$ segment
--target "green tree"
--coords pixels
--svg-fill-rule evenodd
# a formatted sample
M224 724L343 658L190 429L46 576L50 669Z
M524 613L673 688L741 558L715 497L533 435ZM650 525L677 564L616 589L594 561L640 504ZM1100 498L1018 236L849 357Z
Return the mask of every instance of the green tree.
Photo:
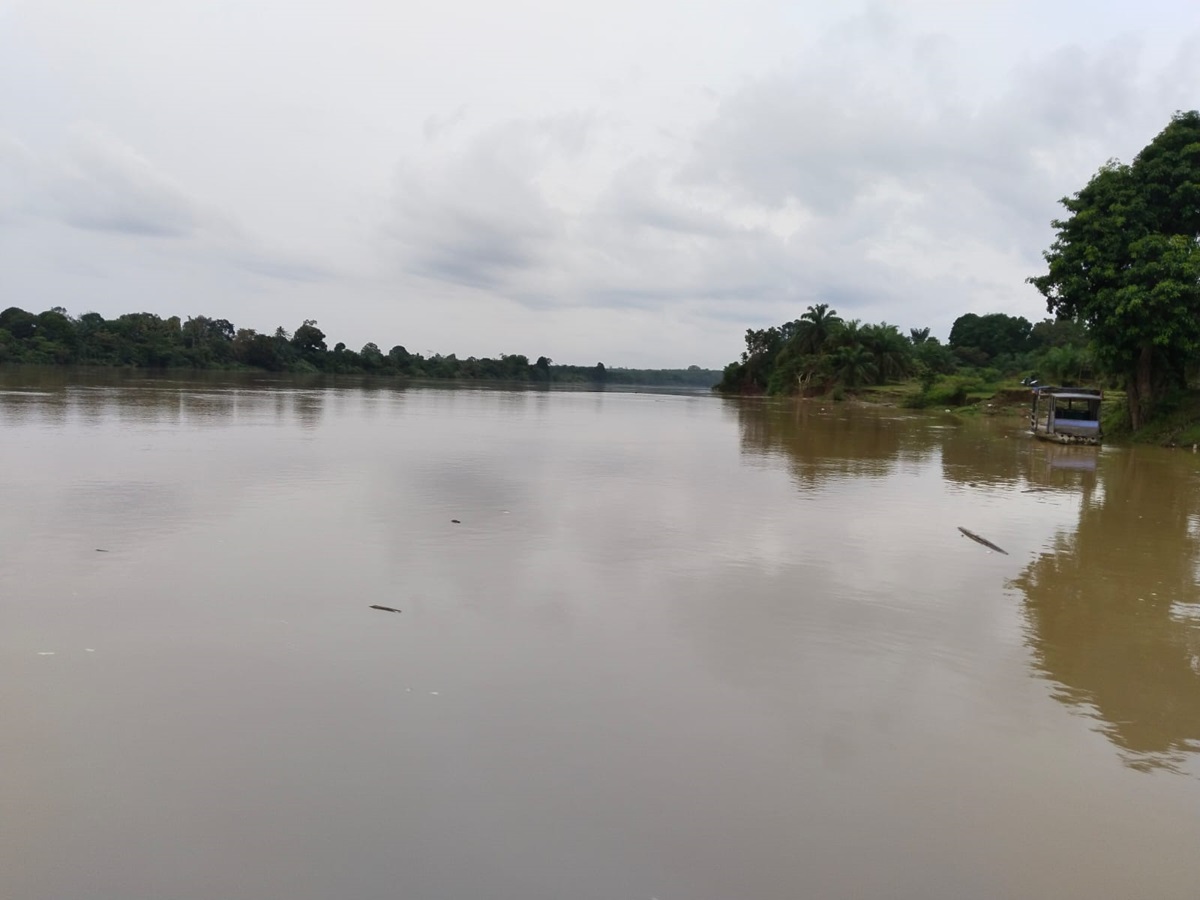
M284 361L279 354L278 343L270 336L258 333L251 329L239 329L236 333L233 343L234 357L243 364L272 371L281 371L284 367Z
M1070 217L1052 222L1057 237L1044 256L1048 266L1046 274L1028 279L1046 298L1049 312L1086 323L1101 366L1125 383L1130 426L1137 428L1150 418L1163 393L1185 383L1189 361L1200 348L1200 164L1200 111L1177 113L1167 127L1127 165L1111 160L1078 193L1061 201Z
M19 341L27 340L33 337L37 330L38 324L38 317L18 307L11 307L0 313L0 327L6 330L14 338Z
M934 376L953 373L957 367L956 359L953 353L935 337L928 337L916 346L913 351L917 368L923 373L930 373Z
M838 347L831 356L830 362L833 375L839 383L848 388L855 388L873 381L877 376L877 371L871 351L861 343L849 343Z
M291 345L303 354L309 355L322 354L326 352L327 348L325 341L326 334L317 327L317 321L308 319L297 329L291 339Z
M383 367L384 363L384 358L382 353L378 346L372 342L368 342L360 351L360 356L361 364L369 371L377 371Z
M881 383L903 379L915 371L915 361L912 344L895 326L882 322L876 325L868 325L863 328L863 344L871 354L876 379Z
M776 330L782 347L777 352L766 374L766 384L768 392L773 394L788 393L798 390L804 391L820 368L822 350L841 327L842 321L835 310L831 309L828 304L820 303L808 307L799 319L785 324Z
M784 338L780 328L772 327L765 329L747 329L745 336L746 349L742 353L740 362L731 363L725 367L719 390L730 393L759 393L767 390L780 352L784 345Z
M809 306L799 319L796 335L796 350L801 354L818 353L829 338L842 323L842 319L837 315L837 311L830 308L828 304L819 303Z
M1033 325L1030 337L1030 346L1036 350L1050 347L1071 346L1083 349L1088 343L1087 327L1082 323L1072 319L1046 319Z
M1002 313L992 313L981 316L974 313L966 313L954 321L949 337L949 345L963 360L977 364L985 364L997 357L1025 353L1029 348L1029 340L1032 329L1031 323L1023 317L1015 317Z
M80 345L80 340L75 324L60 306L37 315L37 337L45 339L47 352L56 363L71 363L77 359Z
M225 363L231 358L233 351L232 343L235 336L235 330L231 322L223 319L210 319L204 316L189 317L180 330L183 345L187 350L187 356L192 365L203 367L214 363Z
M182 324L177 316L165 320L153 313L143 312L125 314L105 324L105 329L114 337L110 345L118 364L138 367L161 368L184 363L182 336Z

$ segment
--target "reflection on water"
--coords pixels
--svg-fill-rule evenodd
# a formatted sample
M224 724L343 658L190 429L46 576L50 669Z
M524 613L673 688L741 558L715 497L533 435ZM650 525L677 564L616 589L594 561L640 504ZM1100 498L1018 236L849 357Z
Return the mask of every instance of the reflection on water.
M942 442L941 428L929 418L903 414L897 411L886 414L848 406L824 407L810 403L779 403L725 400L737 416L743 449L749 455L785 458L799 487L814 488L827 481L852 477L882 478L905 464L926 460Z
M167 427L183 423L229 425L268 416L278 423L297 422L309 430L320 423L329 387L360 389L360 379L337 380L321 376L273 377L255 373L214 372L189 374L186 379L170 374L104 369L82 373L54 369L0 368L0 418L14 425L34 420L57 427L72 421L95 426L114 418L127 425L161 424ZM388 389L395 394L404 391L403 383L393 382Z
M109 372L31 376L0 368L0 896L25 900L249 897L572 900L887 897L927 900L1126 897L1195 898L1200 780L1187 777L1197 759L1196 457L1162 452L1065 453L1022 436L1018 422L834 405L729 401L713 397L404 388L396 383L214 374L197 379ZM964 525L1010 551L997 555L959 535Z
M1101 495L1084 497L1075 530L1060 532L1012 583L1024 593L1029 620L1029 637L1038 669L1058 686L1058 699L1097 718L1101 729L1120 749L1128 765L1138 768L1178 768L1186 757L1200 749L1200 623L1194 613L1200 608L1197 574L1200 561L1200 503L1193 459L1185 454L1166 455L1149 451L1114 451L1090 458L1104 487ZM1069 461L1090 476L1086 458L1072 457Z
M783 456L798 488L806 491L843 479L882 479L929 464L939 465L944 483L966 489L982 503L1007 498L1006 518L1030 517L1000 543L1017 548L1038 532L1038 507L1017 508L1019 502L1077 509L1072 525L1046 537L1046 550L1027 549L1028 565L1010 584L1024 594L1036 670L1055 684L1054 697L1095 718L1131 768L1180 768L1200 747L1200 500L1197 459L1188 453L1065 446L1031 440L1018 426L848 407L734 402L744 452L755 457ZM882 485L864 515L882 517L897 502Z

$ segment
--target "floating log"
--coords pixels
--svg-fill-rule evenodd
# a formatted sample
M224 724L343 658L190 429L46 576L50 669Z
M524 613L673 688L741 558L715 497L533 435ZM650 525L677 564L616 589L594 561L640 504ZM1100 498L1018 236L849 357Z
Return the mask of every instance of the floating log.
M370 608L382 611L385 611L393 613L400 613L401 610L381 605L370 605L369 609Z
M959 525L958 529L962 534L976 542L990 549L1005 555L1009 555L1006 551L990 541Z

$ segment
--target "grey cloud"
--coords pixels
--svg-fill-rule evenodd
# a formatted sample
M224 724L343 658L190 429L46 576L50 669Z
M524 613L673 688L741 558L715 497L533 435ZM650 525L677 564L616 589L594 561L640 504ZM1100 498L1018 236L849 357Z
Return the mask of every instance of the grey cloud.
M398 179L392 235L401 246L407 268L417 274L478 288L503 289L517 272L547 263L546 249L562 228L561 213L547 202L536 182L547 154L543 138L554 133L538 123L511 122L478 135L462 153L441 155L425 167L404 171Z
M155 170L150 163L130 148L96 131L80 132L72 148L63 173L52 185L50 197L54 213L69 225L86 230L109 231L140 236L179 238L195 234L206 218L206 213L181 187Z
M30 186L36 176L37 164L35 156L25 145L13 138L0 134L0 224L14 219L28 211L30 199Z
M644 159L632 162L618 171L605 191L597 201L596 213L612 220L619 227L636 226L687 235L711 238L734 238L738 231L721 215L664 195L660 186L663 166L656 161Z
M591 137L599 125L597 119L593 114L579 111L574 111L552 116L542 117L535 121L534 132L548 151L555 152L569 159L578 158L587 148Z
M434 141L445 132L450 131L463 121L467 113L467 107L464 103L448 116L443 117L435 115L428 116L423 123L423 133L426 141Z
M1067 48L1026 60L1011 72L1005 89L975 96L955 83L963 64L951 39L935 34L906 35L895 17L872 12L833 34L794 68L749 82L719 103L708 121L698 125L686 154L614 154L606 122L587 117L508 123L477 135L472 143L424 166L409 167L399 186L395 227L407 271L486 290L534 309L581 306L652 309L707 309L709 318L735 322L739 315L792 318L810 302L831 302L845 315L947 332L952 319L968 309L1006 309L1037 317L1042 305L1023 281L1038 269L1059 197L1080 187L1105 158L1128 143L1131 123L1141 128L1134 152L1166 123L1172 89L1133 47ZM576 173L592 190L564 194L553 173ZM1192 65L1181 55L1172 66Z
M607 184L598 190L576 193L575 172L594 166L601 155L590 152L604 126L589 115L577 114L527 122L513 122L481 133L457 153L443 154L423 165L408 165L399 179L392 234L407 272L497 293L533 309L576 306L655 308L682 302L737 299L767 291L767 280L779 275L783 244L760 229L731 223L724 208L712 206L673 185L675 170L662 159L636 158L613 169L606 158Z
M407 342L482 354L535 338L556 358L572 347L588 357L676 353L717 362L738 352L742 330L793 318L810 302L833 302L844 315L947 330L956 314L997 307L1035 316L1045 307L1023 278L1038 271L1059 197L1077 190L1107 157L1131 158L1178 109L1193 108L1200 75L1196 6L1174 0L1076 11L1030 0L968 4L931 0L865 0L848 4L706 3L685 15L643 4L595 6L581 30L579 16L541 16L532 31L501 11L426 5L417 14L357 0L315 18L271 0L237 27L193 0L118 14L69 3L73 28L62 28L63 4L18 4L0 42L0 80L21 86L5 109L3 128L21 143L0 142L0 269L11 292L120 313L131 296L173 304L218 302L256 328L305 305L305 315L340 317L352 346L396 328ZM63 144L80 117L96 125ZM72 275L92 266L105 278Z
M724 101L715 117L698 132L694 155L681 167L680 182L695 188L725 190L732 204L771 210L791 202L814 217L792 235L799 296L817 296L843 306L852 316L899 308L903 317L946 328L954 316L975 306L1008 307L1024 304L1035 316L1042 306L1021 283L1039 268L1059 196L1077 190L1114 149L1129 145L1131 124L1138 124L1133 152L1164 126L1172 109L1170 95L1135 49L1122 45L1089 52L1068 48L1029 62L1014 72L1007 91L966 104L936 88L943 75L902 69L892 74L894 85L880 83L880 71L849 74L836 102L826 93L841 54L834 48L787 74L777 74L748 85ZM917 59L941 42L918 37L908 43L910 57Z
M917 35L892 48L889 66L868 66L860 71L845 62L845 47L829 47L795 71L753 83L724 101L717 116L698 133L695 152L681 174L691 183L720 185L747 202L770 207L792 199L819 216L840 219L851 215L883 185L891 184L938 204L924 211L923 225L951 234L960 229L966 210L955 211L959 200L967 197L977 213L1000 212L1006 228L1045 208L1046 191L1053 191L1057 167L1045 163L1062 149L1103 144L1117 122L1127 125L1141 92L1136 54L1116 47L1091 54L1068 48L1016 71L1011 89L997 99L980 98L968 104L944 89L944 71L931 78L923 62L930 46L941 47L942 39Z
M633 201L618 190L627 202L614 203L611 196L581 214L577 228L587 251L575 259L580 302L604 306L663 308L698 301L724 301L736 304L741 300L773 295L787 289L790 265L783 240L762 228L740 227L718 216L666 197L648 185L645 193Z
M553 213L544 207L538 193L526 183L497 181L483 189L491 196L478 195L466 203L457 204L431 194L425 185L410 184L404 190L401 202L405 211L404 225L397 230L400 240L410 248L409 265L414 273L474 287L493 289L502 289L514 272L530 268L542 262L541 247L553 230Z
M307 283L326 281L332 277L332 273L328 268L303 261L280 254L274 255L264 251L249 253L242 251L235 251L231 256L231 262L248 272L277 280Z
M271 247L247 232L235 219L199 201L181 185L159 171L134 149L95 129L76 129L71 142L58 157L37 153L17 141L0 137L0 222L20 215L84 232L98 232L127 238L151 238L166 242L173 258L203 260L205 265L218 264L274 280L305 283L329 279L331 270L312 259ZM63 271L98 271L94 265L64 257L55 264Z

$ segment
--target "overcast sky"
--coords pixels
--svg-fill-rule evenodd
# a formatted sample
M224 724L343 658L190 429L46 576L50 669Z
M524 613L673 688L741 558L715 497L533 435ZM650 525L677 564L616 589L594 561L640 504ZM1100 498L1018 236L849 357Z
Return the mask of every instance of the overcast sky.
M439 0L35 0L0 0L0 307L217 316L264 332L315 318L332 341L477 356L520 353L580 364L720 367L741 353L744 330L794 319L811 303L830 302L844 317L931 329L941 337L964 311L1045 317L1043 300L1023 279L1040 271L1059 197L1077 191L1107 158L1130 159L1167 124L1174 110L1200 108L1200 4L1192 0L1005 0L883 0L868 3L756 0Z

